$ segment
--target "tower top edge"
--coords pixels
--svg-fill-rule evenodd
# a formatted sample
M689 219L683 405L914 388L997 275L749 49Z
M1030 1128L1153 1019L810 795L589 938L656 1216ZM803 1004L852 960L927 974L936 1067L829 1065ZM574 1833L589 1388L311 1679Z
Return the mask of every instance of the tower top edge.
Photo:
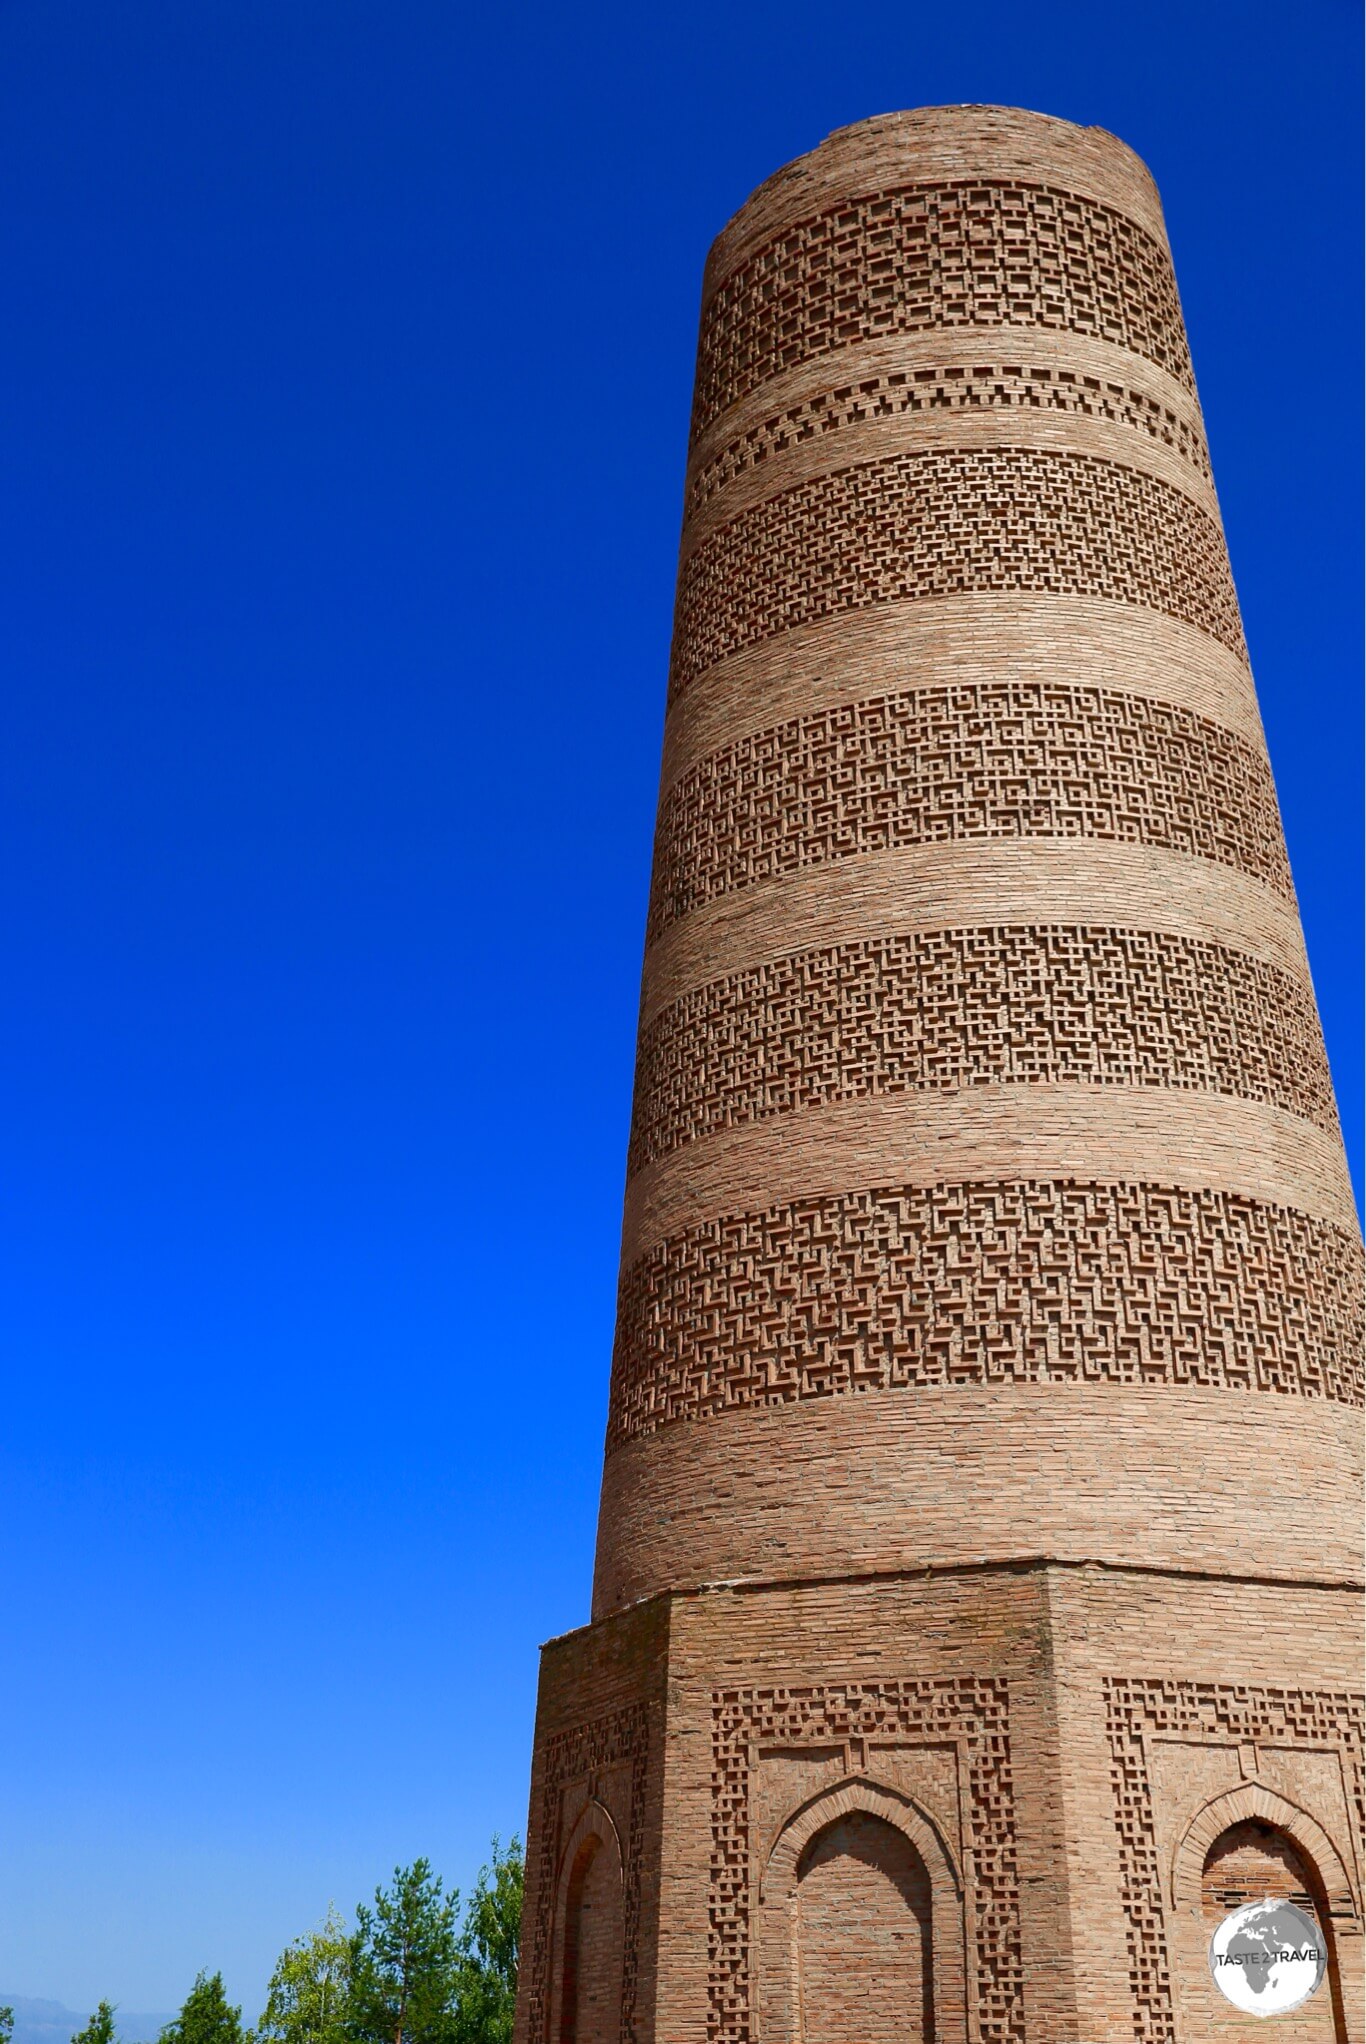
M1161 205L1154 176L1134 149L1110 131L1021 107L966 103L887 111L832 130L820 143L778 168L753 191L718 234L708 255L705 296L723 274L771 232L832 200L892 184L972 179L1021 178L1065 187L1124 211L1165 243Z
M1119 149L1147 172L1136 152L1113 132L1097 124L1085 124L1029 108L1000 103L964 102L899 109L871 115L833 129L808 155L814 155L849 137L886 129L952 126L975 128L998 122L1096 139Z

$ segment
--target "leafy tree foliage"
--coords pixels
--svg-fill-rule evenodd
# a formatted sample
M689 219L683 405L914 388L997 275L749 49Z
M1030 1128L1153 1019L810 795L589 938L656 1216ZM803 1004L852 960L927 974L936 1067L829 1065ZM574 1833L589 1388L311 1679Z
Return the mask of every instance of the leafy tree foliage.
M407 1868L396 1868L390 1889L376 1889L374 1909L359 1906L351 1959L350 2030L357 2044L451 2044L451 2020L456 1998L460 1961L457 1918L458 1896L444 1897L441 1881L422 1857Z
M239 2008L230 2006L227 2002L220 1972L208 1977L200 1972L177 2017L161 2031L159 2044L244 2044Z
M459 1966L451 2044L510 2044L516 1993L524 1870L520 1842L514 1837L505 1851L496 1836L491 1847L491 1865L481 1869L468 1904L458 1942Z
M252 2036L252 2044L348 2044L352 1971L352 1938L344 1919L331 1905L324 1920L315 1930L295 1940L280 1956L269 1983L267 2005Z
M101 2001L96 2011L82 2029L73 2035L70 2044L115 2044L114 2007L106 2001Z
M510 2044L516 1991L523 1892L523 1855L516 1837L504 1849L494 1837L490 1864L481 1869L462 1917L458 1893L447 1894L425 1858L396 1869L389 1889L376 1889L373 1906L360 1905L353 1932L333 1907L319 1927L292 1942L280 1956L269 1984L267 2004L256 2029L243 2037L237 2010L227 2007L220 1976L200 1976L177 2021L164 2030L159 2044ZM102 2003L100 2013L72 2044L114 2044L111 2008ZM10 2043L0 2021L0 2044Z
M10 2044L14 2025L14 2014L11 2006L5 2005L0 2007L0 2044Z

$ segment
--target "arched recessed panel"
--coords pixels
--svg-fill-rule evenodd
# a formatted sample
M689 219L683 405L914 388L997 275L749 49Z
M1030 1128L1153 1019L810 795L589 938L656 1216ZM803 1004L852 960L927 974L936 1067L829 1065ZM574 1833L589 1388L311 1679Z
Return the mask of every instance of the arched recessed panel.
M579 1845L570 1869L565 1904L558 2044L620 2044L624 1926L622 1872L614 1842L591 1832Z
M1347 2032L1344 2024L1333 1929L1320 1873L1285 1830L1260 1818L1245 1818L1228 1825L1207 1848L1202 1872L1200 1901L1207 1932L1233 1912L1251 1903L1283 1899L1293 1903L1316 1923L1328 1954L1327 1974L1314 1998L1280 2019L1295 2044L1346 2044Z
M1248 1903L1273 1898L1286 1898L1318 1916L1311 1886L1316 1884L1292 1840L1281 1829L1253 1818L1228 1827L1207 1851L1202 1877L1201 1900L1203 1914L1219 1919Z
M858 1809L839 1816L807 1842L798 1866L795 1925L800 2036L803 2044L927 2044L934 2034L931 1884L924 1862L902 1830L870 1813Z

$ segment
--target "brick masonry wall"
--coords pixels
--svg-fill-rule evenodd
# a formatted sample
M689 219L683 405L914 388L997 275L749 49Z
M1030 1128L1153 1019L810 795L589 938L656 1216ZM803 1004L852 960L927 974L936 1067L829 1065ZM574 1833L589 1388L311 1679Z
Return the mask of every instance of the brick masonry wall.
M1159 201L1147 170L1111 135L1005 109L959 108L886 116L843 131L765 183L718 238L707 263L648 931L592 1625L545 1650L536 1742L519 2044L873 2044L878 2037L994 2044L1247 2044L1205 1970L1204 1854L1231 1825L1269 1823L1318 1882L1332 1987L1282 2029L1297 2044L1361 2035L1360 1239ZM611 1868L620 1887L620 2011L566 1989L580 1951L615 1993Z
M814 1796L903 1794L935 1828L961 1872L970 1964L964 2022L941 2021L937 2038L1025 2039L1027 2044L1195 2044L1265 2032L1261 2024L1228 2024L1206 1993L1203 1941L1187 1949L1201 1894L1171 1889L1179 1843L1210 1802L1260 1796L1269 1811L1309 1802L1349 1873L1351 1893L1336 1896L1346 2039L1361 2035L1359 1809L1363 1703L1354 1599L1338 1591L1044 1565L922 1579L722 1590L675 1600L670 1661L670 1734L686 1759L666 1808L664 1842L681 1921L673 1959L661 1958L658 2036L680 2041L763 2037L764 1968L778 1929L758 1892L792 1812ZM1319 2035L1325 2000L1304 2021L1279 2024L1299 2044Z
M1323 1046L1161 217L1149 175L1114 138L1000 110L958 109L865 122L769 181L718 240L707 268L650 910L595 1606L763 1567L813 1546L787 1519L819 1524L822 1552L866 1567L881 1509L888 1552L905 1549L903 1485L883 1478L917 1424L986 1426L969 1386L1012 1385L1011 1452L1033 1416L1063 1481L1057 1551L1183 1551L1197 1521L1203 1559L1253 1535L1261 1500L1218 1475L1208 1391L1246 1438L1267 1420L1333 1466L1301 1484L1283 1521L1297 1551L1345 1552L1338 1514L1355 1458L1304 1403L1360 1403L1360 1251ZM960 1511L916 1515L915 1561L932 1566L1011 1546L1013 1505L967 1487ZM1189 1475L1164 1526L1143 1533L1127 1500L1144 1478L1105 1456L1105 1428L1179 1443ZM801 1509L784 1513L764 1476L737 1477L762 1409L767 1453L800 1479ZM803 1406L876 1399L828 1453ZM1091 1497L1097 1451L1114 1494L1112 1537ZM1064 1384L1090 1387L1084 1413L1059 1397Z
M665 1692L670 1616L668 1600L661 1600L552 1643L543 1650L526 1835L526 1871L515 2039L521 2044L617 2044L620 2038L653 2037L659 1921ZM616 2008L604 2010L601 1990L608 1981L618 1992ZM586 1866L590 1880L575 1882Z

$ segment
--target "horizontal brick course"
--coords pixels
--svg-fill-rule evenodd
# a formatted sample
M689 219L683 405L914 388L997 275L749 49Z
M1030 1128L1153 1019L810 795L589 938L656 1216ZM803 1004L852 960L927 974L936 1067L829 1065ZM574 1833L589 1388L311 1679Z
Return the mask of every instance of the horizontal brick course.
M712 754L674 782L660 804L647 940L652 942L678 918L736 888L858 855L912 844L998 838L1086 838L1184 851L1237 869L1288 896L1292 885L1265 751L1213 721L1147 698L1056 683L1004 680L994 685L929 686L787 720Z
M1219 1385L1362 1403L1361 1259L1356 1233L1246 1198L1139 1184L1084 1185L1036 1182L892 1188L799 1201L694 1227L667 1239L622 1273L608 1446L677 1420L887 1387L961 1382L1090 1381Z
M1312 991L1304 978L1260 963L1238 950L1168 935L1103 926L1050 923L1020 926L991 925L869 938L790 954L712 981L673 1003L641 1031L628 1173L720 1129L745 1126L830 1101L994 1083L1070 1080L1204 1089L1272 1103L1336 1133L1336 1112Z
M1186 500L1199 517L1218 525L1219 509L1211 478L1191 457L1193 427L1173 428L1170 442L1161 432L1138 429L1139 392L1129 393L1126 407L1084 409L1080 396L1072 406L1028 402L1015 380L978 364L962 370L963 401L958 403L959 379L949 367L929 373L944 380L943 402L922 405L847 401L831 423L803 438L798 425L788 442L702 499L687 520L680 552L680 574L686 576L696 556L770 503L781 517L781 501L803 485L822 486L827 479L903 457L1011 454L1035 460L1085 458L1137 476ZM1032 392L1057 384L1055 396L1069 392L1060 367L1029 378ZM908 523L896 527L909 553L915 548L915 528ZM1185 506L1175 506L1170 516L1186 518Z
M935 335L934 359L924 367L866 365L866 373L856 373L845 349L820 388L794 398L692 463L686 502L693 544L700 530L699 514L713 506L732 516L740 483L765 491L788 481L800 451L826 456L834 434L842 457L853 444L884 438L886 423L900 422L962 433L968 419L1010 421L1065 421L1075 433L1077 420L1102 421L1147 437L1149 461L1161 447L1170 450L1176 461L1163 465L1169 477L1209 484L1210 466L1202 424L1185 403L1154 391L1125 357L1082 368L1048 359L1045 349L991 350L977 336L965 362L944 362L942 336Z
M967 593L1011 591L1093 596L1158 612L1197 626L1241 657L1246 648L1221 530L1209 512L1178 487L1117 461L1026 446L966 446L900 454L831 471L766 500L718 530L695 554L684 551L675 616L670 696L675 700L707 667L746 647L846 610Z
M670 1003L715 979L788 954L798 946L820 946L945 927L952 915L969 918L971 927L1042 922L1065 914L1069 921L1137 932L1162 933L1229 948L1308 985L1310 977L1294 902L1226 867L1183 853L1099 840L1032 840L932 842L827 863L734 890L669 926L646 955L640 1017L643 1032Z
M1215 1386L1071 1381L882 1387L726 1411L707 1419L660 1428L615 1448L605 1459L593 1602L597 1617L657 1593L661 1582L684 1588L735 1581L841 1580L899 1570L923 1573L1048 1556L1201 1575L1360 1586L1361 1414L1334 1400Z
M1276 1107L1213 1094L1134 1086L1099 1086L1038 1080L1018 1085L989 1083L944 1093L834 1101L787 1117L779 1124L722 1130L637 1172L627 1183L623 1228L623 1267L681 1227L765 1208L770 1203L883 1186L1042 1179L1085 1183L1130 1181L1223 1191L1292 1208L1350 1232L1357 1224L1340 1138Z

